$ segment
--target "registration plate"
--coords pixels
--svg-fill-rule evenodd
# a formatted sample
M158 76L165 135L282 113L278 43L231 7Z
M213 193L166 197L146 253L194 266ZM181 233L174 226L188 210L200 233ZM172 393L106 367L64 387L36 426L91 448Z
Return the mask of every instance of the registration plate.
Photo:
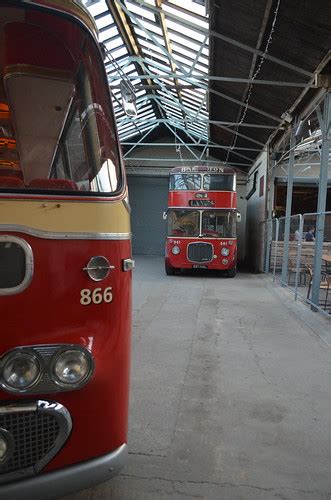
M205 269L209 268L208 267L207 265L197 264L196 264L192 266L192 268Z

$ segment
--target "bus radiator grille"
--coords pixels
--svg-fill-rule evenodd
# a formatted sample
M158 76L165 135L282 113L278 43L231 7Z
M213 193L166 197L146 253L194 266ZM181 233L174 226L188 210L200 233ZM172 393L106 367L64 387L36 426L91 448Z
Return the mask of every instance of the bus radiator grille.
M0 483L31 476L41 471L45 466L60 450L69 436L72 428L72 421L68 410L60 404L43 400L39 400L29 403L14 403L0 407L0 437L7 442L7 453L0 463Z
M59 425L53 416L47 415L40 415L33 411L28 413L19 413L0 416L0 427L8 431L12 437L14 442L14 449L12 457L3 465L0 468L1 473L7 473L12 471L24 469L35 465L44 457L53 446L59 433Z
M188 246L187 255L189 260L193 262L209 262L213 260L214 249L211 243L198 242L196 243L190 243Z

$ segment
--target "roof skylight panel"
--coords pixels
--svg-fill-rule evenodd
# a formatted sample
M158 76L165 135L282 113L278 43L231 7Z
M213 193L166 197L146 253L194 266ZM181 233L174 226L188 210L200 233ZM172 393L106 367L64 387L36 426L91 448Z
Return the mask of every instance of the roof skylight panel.
M192 31L192 36L188 36L187 33L181 32L180 33L176 30L171 29L168 25L169 31L168 29L169 35L171 40L179 43L180 44L184 44L195 52L198 52L205 38L204 34L201 39L200 42L202 43L198 43L195 34L197 33L193 32ZM205 50L207 49L202 49Z
M96 23L99 31L104 30L108 27L114 26L114 22L112 17L109 12L105 14L95 18Z
M178 43L171 41L171 43L172 49L174 53L179 53L184 57L186 57L193 60L196 58L197 52L188 48L183 48L183 45L181 44L179 45Z
M154 36L156 35L161 37L162 39L162 30L158 25L149 23L150 22L145 22L144 25L144 30L139 27L139 26L135 24L134 27L136 34L139 35L143 36L148 37L148 32L150 32Z
M126 7L140 19L141 18L149 19L150 21L155 22L155 16L153 12L152 12L148 9L144 8L142 4L140 5L135 4L127 0L126 3Z
M108 52L110 50L113 56L113 51L119 47L123 47L127 50L125 46L121 37L119 36L117 36L108 41L107 40L104 44Z
M187 110L190 110L191 114L194 115L195 115L199 112L199 108L197 103L190 101L189 101L183 97L182 96L182 100L183 104Z
M105 1L106 0L101 0L98 2L88 6L88 9L94 18L105 11L108 11L108 7ZM83 3L86 5L88 2L88 0L83 0Z
M202 16L197 17L193 16L187 9L185 13L183 8L179 10L163 2L163 10L166 16L168 12L169 13L176 16L180 17L181 22L185 27L185 20L189 24L196 25L200 29L208 30L209 26L208 20L203 18ZM172 18L168 17L167 16L167 22ZM187 7L187 5L184 6ZM179 25L182 26L182 24Z
M164 55L166 50L165 47L164 43L159 43L164 47L160 47L155 44L154 44L148 40L145 39L141 37L138 37L138 40L142 48L143 48L146 50L150 53L154 52L157 53Z
M203 5L198 4L197 2L193 2L190 0L186 0L185 2L185 6L186 8L194 13L204 17L206 16L206 7ZM183 7L183 0L168 0L168 4L172 4L175 6Z
M167 111L170 114L174 113L177 117L178 116L182 117L183 114L182 110L177 107L173 106L172 107L170 103L163 103L163 109Z
M195 43L196 47L195 49L191 46L189 46L191 40L184 37L176 37L176 41L172 36L169 36L170 41L172 46L174 50L184 55L195 57L198 53L203 57L205 57L208 61L209 57L209 47L203 41L200 45ZM203 49L202 47L203 44Z
M173 55L176 61L181 63L183 66L185 65L190 68L189 74L195 70L197 73L197 71L201 71L203 73L208 73L208 65L203 65L198 62L200 61L197 61L183 57L178 53L174 51Z
M198 31L200 30L195 30L191 29L183 25L179 25L178 23L174 22L169 19L167 19L167 27L181 34L183 34L194 40L195 40L201 43L205 38L205 34Z
M200 54L200 55L192 51L186 51L181 48L180 48L178 44L172 44L172 48L173 48L172 52L174 56L180 60L180 58L188 60L199 64L207 68L209 67L209 61L208 57L206 57Z

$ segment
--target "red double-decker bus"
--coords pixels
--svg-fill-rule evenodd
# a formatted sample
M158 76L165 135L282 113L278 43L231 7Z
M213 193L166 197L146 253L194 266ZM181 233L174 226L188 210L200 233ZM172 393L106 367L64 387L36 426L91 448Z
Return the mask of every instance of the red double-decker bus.
M199 166L189 167L174 167L170 173L170 177L167 218L168 222L165 257L165 270L167 275L172 275L183 269L201 268L227 271L227 276L232 277L236 276L237 258L237 221L241 218L237 208L236 181L236 174L232 169L225 167Z

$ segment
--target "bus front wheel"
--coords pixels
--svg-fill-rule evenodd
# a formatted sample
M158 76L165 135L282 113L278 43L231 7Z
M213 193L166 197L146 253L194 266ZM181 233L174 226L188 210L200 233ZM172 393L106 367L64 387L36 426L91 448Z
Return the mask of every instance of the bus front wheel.
M168 265L166 261L165 266L165 271L166 275L175 275L176 273L176 269L171 266Z
M227 277L232 278L236 276L236 268L231 268L233 269L228 269L227 272Z

